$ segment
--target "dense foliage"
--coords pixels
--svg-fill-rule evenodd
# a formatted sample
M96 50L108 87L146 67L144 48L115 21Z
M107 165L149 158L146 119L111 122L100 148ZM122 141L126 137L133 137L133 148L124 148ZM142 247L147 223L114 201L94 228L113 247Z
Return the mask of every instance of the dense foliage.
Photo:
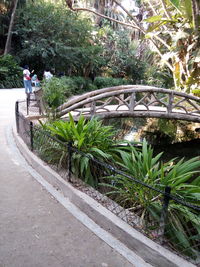
M23 8L19 9L17 14L14 32L15 45L14 52L22 65L27 63L38 72L42 72L46 68L51 68L55 73L64 72L69 75L87 76L94 70L98 70L99 66L103 60L98 54L101 49L98 45L94 45L91 22L89 19L84 18L68 10L58 3L57 5L44 1L38 1L40 2L29 3Z
M22 79L22 70L19 66L14 58L10 55L6 55L4 56L0 56L0 88L12 88L21 87L23 86Z
M51 123L44 124L43 127L46 130L50 131L51 135L57 138L67 146L67 142L72 142L73 146L78 149L84 152L84 156L78 153L73 153L73 172L87 183L93 186L97 186L99 179L101 175L95 167L95 165L90 159L96 158L97 159L102 159L105 161L111 160L114 149L112 149L114 131L111 126L104 126L101 121L95 118L87 121L82 115L77 123L73 120L73 117L69 114L70 121L55 121ZM40 150L43 149L43 157L46 157L46 153L48 153L48 163L54 162L55 158L58 158L58 150L53 147L40 144ZM61 159L62 153L60 150L59 154Z
M133 84L138 83L144 78L144 74L146 70L146 63L137 56L137 51L136 47L134 47L130 37L130 31L124 29L122 30L114 30L107 26L99 29L97 36L99 41L102 45L104 47L102 56L106 59L106 65L103 70L106 76L111 76L117 78L126 78L132 81Z
M199 54L200 52L199 47L200 40L199 36L200 30L200 16L199 12L200 8L200 4L198 0L187 0L183 1L179 0L164 0L157 2L153 0L147 1L145 0L137 1L139 8L137 16L132 10L126 8L121 1L109 1L99 1L99 5L92 1L90 3L90 7L84 8L84 11L91 12L93 13L93 8L96 9L98 16L106 18L113 24L113 16L117 10L123 10L123 15L118 17L116 22L127 27L132 28L135 36L147 38L162 62L163 62L173 75L175 87L177 89L181 89L187 92L191 92L191 89L199 87L200 83L199 74ZM74 11L83 11L83 9L79 8L79 4L75 4L72 9ZM106 12L109 8L112 12Z
M146 44L141 50L140 42L132 42L132 31L121 27L113 27L105 22L100 27L94 26L90 17L84 17L79 13L75 13L68 9L59 2L57 4L41 0L36 2L28 2L19 1L12 36L12 53L22 67L27 63L37 74L40 80L43 78L43 72L45 68L50 68L54 75L62 74L72 77L77 76L85 78L85 82L82 78L82 92L87 87L86 91L96 89L95 81L88 90L87 77L94 81L97 76L103 76L102 81L102 86L96 85L99 88L125 83L131 84L140 83L165 87L172 87L171 75L165 71L164 72L154 64L154 57L151 56L151 51ZM5 29L4 25L0 26L3 35L6 36L8 28L8 22ZM106 78L124 78L123 82L110 79ZM11 14L12 7L10 7L5 15L1 13L4 18L8 12Z
M178 200L196 205L200 205L200 178L199 174L200 162L198 157L186 161L183 159L173 159L165 163L161 162L161 157L162 153L155 155L154 151L144 140L141 148L130 145L125 147L116 146L116 142L113 139L114 132L112 128L107 126L103 126L101 122L96 119L87 121L81 116L78 122L74 121L71 115L69 122L57 121L43 125L44 130L49 132L53 136L59 140L59 144L53 140L47 145L44 140L37 145L39 151L43 158L50 163L58 164L63 167L66 166L67 144L71 141L73 146L80 151L73 150L72 157L72 168L73 174L96 188L105 189L108 195L127 210L134 213L138 216L138 226L146 232L151 238L159 238L160 232L157 230L163 228L160 226L163 206L162 201L163 197L162 193L166 186L170 186L173 194L177 199L177 201L170 200L167 222L162 237L172 247L183 252L185 255L196 257L198 253L195 248L198 243L198 236L200 232L199 225L199 215L194 210L179 203ZM122 171L126 175L115 173L113 168L107 168L98 164L96 160L109 163ZM34 137L37 144L40 136L35 133Z
M200 204L200 179L199 172L200 164L199 157L193 158L187 161L182 159L175 163L175 158L163 164L161 160L160 160L162 153L158 154L154 156L152 148L144 140L141 150L131 146L129 151L120 151L122 160L118 163L126 173L137 179L140 183L135 182L125 176L121 175L106 177L107 181L110 177L110 183L104 185L111 189L109 195L113 196L116 201L126 208L133 211L140 216L140 223L142 227L146 227L151 232L158 223L159 226L162 207L162 197L160 193L142 185L141 183L145 183L156 189L164 190L165 186L170 186L173 194L179 199L195 204ZM166 229L166 236L173 247L184 251L184 254L191 255L194 253L198 254L198 252L193 249L198 243L198 236L200 232L199 223L199 216L192 209L183 206L175 202L174 202L169 205L168 222ZM191 240L191 228L194 234L195 233L193 238Z
M145 20L148 24L148 28L145 37L148 38L156 44L157 49L161 57L161 59L166 65L172 71L176 88L182 89L189 93L192 88L196 88L200 86L200 77L199 79L200 71L199 65L200 53L200 40L199 36L200 30L200 19L199 10L200 6L199 1L193 0L195 1L189 0L184 1L176 0L178 1L171 0L169 1L164 1L156 7L157 11L149 5L148 16L150 17ZM154 5L153 1L148 1L153 5ZM144 1L146 5L148 3Z
M48 81L44 81L43 85L42 83L43 93L43 99L46 104L51 108L54 109L63 104L67 97L69 97L71 94L70 90L68 90L68 88L64 80L65 79L61 79L54 77Z

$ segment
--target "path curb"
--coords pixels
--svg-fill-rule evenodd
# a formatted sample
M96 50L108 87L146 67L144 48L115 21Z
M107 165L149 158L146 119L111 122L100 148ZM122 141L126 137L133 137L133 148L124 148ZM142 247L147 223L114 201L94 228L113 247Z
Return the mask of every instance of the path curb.
M185 260L168 250L157 244L130 226L104 207L99 203L89 196L73 187L70 183L66 181L62 178L46 164L34 154L30 151L26 145L16 132L17 131L13 130L14 139L18 148L23 156L30 165L49 183L56 189L61 191L66 198L67 198L91 219L107 232L111 234L115 237L127 247L135 253L140 257L148 264L158 267L174 267L179 266L190 267L194 267L195 265Z

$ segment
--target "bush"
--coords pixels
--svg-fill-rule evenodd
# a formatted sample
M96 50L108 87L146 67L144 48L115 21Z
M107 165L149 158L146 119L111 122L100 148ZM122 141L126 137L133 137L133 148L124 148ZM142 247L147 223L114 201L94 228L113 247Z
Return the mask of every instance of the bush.
M160 68L160 70L157 66L153 66L147 65L145 74L144 75L144 84L150 85L158 87L167 88L173 88L174 86L173 77L169 70L165 68Z
M173 159L166 163L162 163L161 158L162 152L154 156L153 150L144 139L141 150L132 146L129 147L130 151L121 151L121 157L122 159L119 164L126 174L131 176L141 182L139 183L134 183L134 181L123 175L114 175L110 176L110 184L102 184L112 190L108 194L115 198L118 203L129 210L133 210L140 218L141 226L150 230L150 225L160 227L160 219L162 207L162 197L159 191L149 189L148 187L142 185L143 182L154 188L162 191L166 186L170 186L172 194L177 198L185 201L191 204L200 205L200 176L198 176L200 172L200 165L199 156L186 161L182 158L177 162ZM199 231L199 215L194 210L180 204L172 199L168 209L168 220L166 226L165 237L172 247L179 249L186 255L195 255L197 252L198 241Z
M122 85L129 84L132 82L125 79L120 78L104 77L96 77L94 81L94 84L98 89L103 88L109 87Z
M70 91L70 95L75 95L83 93L89 91L96 90L97 88L92 82L89 78L85 78L80 76L72 76L74 77L62 76L64 77L60 78L65 86L65 94L68 95Z
M115 133L114 129L110 126L103 126L102 122L96 118L94 118L88 121L81 115L77 123L74 120L71 114L69 116L70 121L55 121L49 124L43 125L44 129L50 131L50 134L54 136L62 142L67 144L70 140L73 144L73 146L85 153L84 155L77 153L73 153L72 163L73 171L75 175L83 180L87 183L93 186L97 186L99 181L99 177L101 177L100 170L91 159L95 158L102 161L107 162L112 159L115 153L112 145L114 144L113 137ZM55 150L53 147L52 152L53 158L55 158L54 153L56 153L56 157L58 157L58 149L57 146ZM60 158L63 156L60 152ZM48 149L48 153L50 152Z
M80 94L84 92L95 90L98 88L96 86L92 84L92 81L88 78L86 78L78 76L74 76L74 77L67 78L68 85L70 85L71 90L73 94Z
M66 99L72 94L70 88L70 87L65 78L58 78L54 77L50 79L52 80L46 81L42 84L43 92L43 97L44 101L48 104L48 106L54 109L56 108L65 102Z
M53 77L51 80L43 82L42 86L43 90L43 98L44 100L50 108L54 109L61 105L71 96L80 94L84 92L95 90L97 89L96 85L92 84L92 82L90 79L86 79L82 77L70 77L64 76L60 78Z
M0 88L14 88L23 87L23 77L22 70L17 63L14 58L10 55L6 55L4 56L0 56Z

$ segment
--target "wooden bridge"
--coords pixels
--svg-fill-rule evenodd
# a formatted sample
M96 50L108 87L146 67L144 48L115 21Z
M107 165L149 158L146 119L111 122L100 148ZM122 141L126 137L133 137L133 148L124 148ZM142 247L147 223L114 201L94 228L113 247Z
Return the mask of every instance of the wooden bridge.
M67 117L69 112L71 112L75 120L82 114L87 117L97 116L101 118L110 118L133 117L149 117L171 119L190 121L200 123L200 98L180 92L171 90L149 86L135 85L127 85L123 86L118 86L109 88L105 88L90 92L71 98L57 109L57 117L62 118Z

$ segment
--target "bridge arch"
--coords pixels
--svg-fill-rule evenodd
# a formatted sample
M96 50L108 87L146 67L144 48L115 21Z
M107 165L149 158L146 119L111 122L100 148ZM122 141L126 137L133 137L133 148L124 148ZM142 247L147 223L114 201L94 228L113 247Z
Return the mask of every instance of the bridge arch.
M87 117L97 116L101 118L111 118L134 117L147 117L171 119L190 121L200 123L200 98L192 95L168 89L139 85L127 85L123 86L118 86L96 90L71 98L57 109L57 118L63 118L67 117L69 112L72 112L74 118L76 119L82 114Z

